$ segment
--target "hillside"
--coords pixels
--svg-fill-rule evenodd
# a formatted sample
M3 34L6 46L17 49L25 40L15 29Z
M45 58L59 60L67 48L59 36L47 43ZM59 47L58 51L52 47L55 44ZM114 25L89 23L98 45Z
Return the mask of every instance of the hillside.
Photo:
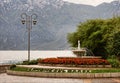
M119 3L115 1L110 3L104 3L97 6L96 7L87 5L77 4L76 4L65 2L61 0L33 0L3 0L1 1L0 2L0 50L26 50L27 48L27 33L26 26L25 26L21 24L21 19L20 15L24 12L25 12L30 15L34 12L35 13L38 15L37 24L36 26L33 26L33 28L31 32L31 49L34 50L53 50L64 49L68 49L70 48L66 38L67 34L67 33L75 31L78 24L87 20L87 19L102 18L109 18L113 17L113 14L115 14L117 8L116 4Z

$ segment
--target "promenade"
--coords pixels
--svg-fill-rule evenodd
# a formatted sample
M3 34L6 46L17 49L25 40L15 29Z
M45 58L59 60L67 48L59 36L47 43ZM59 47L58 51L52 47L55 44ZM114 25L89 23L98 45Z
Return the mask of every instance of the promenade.
M120 78L100 78L92 79L94 78L90 79L82 79L68 78L48 78L38 77L34 77L20 76L8 75L5 73L0 73L0 83L120 83ZM45 66L31 65L27 66L27 65L22 66L24 65L20 65L18 66L25 67L29 67L40 68L44 68L42 67L47 68L49 67L50 68L62 68L60 67L53 67ZM64 69L65 68L66 70L66 67L61 67ZM77 68L72 68L75 69L79 69ZM68 67L67 69L69 69ZM84 69L83 67L82 69Z
M70 79L66 78L47 78L33 77L18 76L7 75L6 73L1 73L0 76L0 83L120 83L120 78L106 78L92 79L72 79L68 78Z

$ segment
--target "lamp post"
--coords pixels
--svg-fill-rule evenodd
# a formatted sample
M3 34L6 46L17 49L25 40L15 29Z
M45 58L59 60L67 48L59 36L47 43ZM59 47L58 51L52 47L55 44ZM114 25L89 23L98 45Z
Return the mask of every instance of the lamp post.
M28 31L28 63L30 60L30 33L32 29L32 26L35 25L36 25L37 21L36 22L37 16L38 15L34 14L30 15L30 16L25 13L22 13L21 16L22 20L21 18L21 21L24 26L26 23L26 28Z

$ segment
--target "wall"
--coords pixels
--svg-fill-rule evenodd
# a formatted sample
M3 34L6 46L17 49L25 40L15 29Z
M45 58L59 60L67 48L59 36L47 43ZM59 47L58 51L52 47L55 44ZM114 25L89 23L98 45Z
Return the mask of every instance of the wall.
M0 73L4 73L8 70L6 69L9 69L11 65L0 65Z
M105 78L116 77L120 77L120 73L52 73L38 72L25 72L15 71L7 70L7 74L14 75L26 76L39 77L45 77L52 78L50 77L55 78Z

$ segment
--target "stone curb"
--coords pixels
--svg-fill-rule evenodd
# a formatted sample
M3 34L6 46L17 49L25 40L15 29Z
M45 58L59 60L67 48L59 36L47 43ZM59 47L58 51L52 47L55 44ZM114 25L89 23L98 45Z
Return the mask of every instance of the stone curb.
M54 78L115 78L116 76L116 78L120 77L120 73L52 73L38 72L30 72L16 71L7 70L7 74L10 75L26 76L37 77L41 77Z
M75 67L82 68L80 67L85 68L111 68L113 66L109 65L77 65L79 66L72 65L68 65L56 64L53 65L49 64L40 64L40 63L37 65L42 66L51 66L55 67L53 66L58 67Z

